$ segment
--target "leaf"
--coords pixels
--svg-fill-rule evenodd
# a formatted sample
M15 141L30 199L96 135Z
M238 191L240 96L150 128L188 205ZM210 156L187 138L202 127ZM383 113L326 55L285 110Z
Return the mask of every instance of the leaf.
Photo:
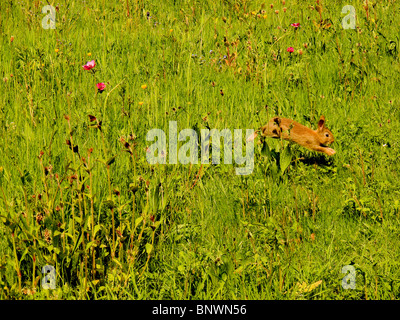
M91 284L94 286L95 286L101 281L99 280L94 280L90 282L92 283Z
M20 259L20 264L24 259L25 257L28 252L28 249L30 248L25 248L25 249Z
M101 225L95 225L93 233L93 237L95 238L96 237L96 233L101 229Z
M290 164L291 162L291 155L289 150L287 149L289 148L285 148L281 154L280 163L280 167L282 175Z
M116 263L118 266L122 268L122 264L115 258L113 258L112 261Z
M90 249L92 247L96 247L97 245L98 244L94 241L91 241L87 243L86 246L86 250Z
M153 249L153 245L149 243L146 243L145 248L148 255L150 255L150 253L151 253Z
M118 156L116 155L112 157L106 162L106 165L110 165L115 162L115 158Z
M261 152L261 154L266 156L269 157L271 156L271 152L269 147L265 139L264 138Z
M53 238L54 238L61 235L62 233L60 231L56 230L53 232Z
M141 216L136 219L135 220L135 227L136 227L143 221L143 217Z
M322 282L322 280L320 280L308 286L306 282L301 283L296 283L295 288L295 292L299 293L298 294L310 292L320 285Z
M74 249L73 248L71 255L70 253L70 257L73 257L74 254L77 248L78 248L82 241L82 231L79 235L78 239L75 244Z

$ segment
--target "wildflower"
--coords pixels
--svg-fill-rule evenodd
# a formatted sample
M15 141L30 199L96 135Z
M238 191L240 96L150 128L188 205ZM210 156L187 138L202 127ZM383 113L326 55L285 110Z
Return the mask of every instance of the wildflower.
M279 14L279 10L275 10L275 14Z
M43 216L40 212L36 214L35 219L37 223L39 223L43 220Z
M84 69L86 70L90 70L95 67L96 63L95 64L95 60L92 60L88 62L84 65L83 66Z
M144 102L143 103L142 101L138 103L141 107L142 106Z
M49 244L52 242L51 239L51 234L50 230L46 228L44 232L44 237L45 241Z
M293 26L295 28L299 28L300 27L300 23L292 23L291 26Z
M147 88L147 85L145 84L144 83L141 87L143 90Z
M14 40L14 36L11 36L10 40L11 44Z
M104 91L106 86L105 83L97 83L98 92L101 93Z
M36 293L36 289L35 288L31 289L32 288L25 288L25 286L22 290L22 293L26 295L30 295L30 296Z
M87 56L91 56L92 55L90 51L88 54L87 52Z
M56 47L55 52L58 53L59 51L58 47L57 49Z
M287 52L291 53L294 52L294 48L293 47L289 47L288 49L287 47Z
M287 10L286 6L285 8L284 6L283 11L286 12Z

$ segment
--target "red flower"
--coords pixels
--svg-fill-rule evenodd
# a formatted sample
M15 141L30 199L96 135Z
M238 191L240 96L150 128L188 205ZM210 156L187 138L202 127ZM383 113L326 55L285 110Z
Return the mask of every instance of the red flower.
M86 70L90 70L95 67L96 63L95 64L95 60L92 60L88 62L84 65L83 66L84 69Z
M105 83L97 83L97 85L96 85L98 89L98 90L100 93L104 91L106 86Z
M291 52L290 53L294 52L294 48L293 47L289 47L288 49L287 47L287 52Z
M290 25L296 28L299 28L300 27L300 23L293 23Z

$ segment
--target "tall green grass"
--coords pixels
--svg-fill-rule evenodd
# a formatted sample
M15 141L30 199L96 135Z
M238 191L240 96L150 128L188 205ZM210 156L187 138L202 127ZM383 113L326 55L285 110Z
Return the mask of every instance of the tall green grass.
M0 146L0 289L0 299L399 299L399 163L399 94L397 88L399 65L399 43L397 33L398 7L395 2L379 3L353 1L357 16L357 28L345 30L341 27L343 1L289 1L284 2L242 1L70 1L56 2L56 30L42 29L41 1L5 1L0 12ZM146 133L155 127L168 132L169 121L177 121L178 128L257 129L273 115L282 115L314 128L322 113L335 136L335 156L328 158L288 143L269 139L256 141L254 172L247 176L235 175L235 165L168 164L149 165L146 159ZM341 268L352 264L356 270L356 289L343 289ZM41 269L50 264L56 269L56 289L43 289ZM94 58L97 66L90 71L83 70L82 66ZM106 91L99 93L95 85L100 82L106 83ZM302 25L297 29L290 25L296 21ZM292 54L285 50L289 47L296 49Z

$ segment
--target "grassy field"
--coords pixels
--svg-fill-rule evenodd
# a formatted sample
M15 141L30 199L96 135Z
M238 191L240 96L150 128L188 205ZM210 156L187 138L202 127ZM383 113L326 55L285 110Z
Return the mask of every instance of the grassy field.
M56 29L42 27L45 2L4 0L0 14L0 299L400 299L400 236L399 217L400 173L399 3L395 1L258 1L165 0L57 1L51 4L56 10ZM257 129L275 115L285 116L315 129L322 113L334 135L336 155L329 157L287 142L268 138L255 140L253 173L246 175L236 175L237 164L149 164L146 159L146 134L155 127L168 133L170 121L176 121L179 129ZM356 29L344 29L342 8L349 4L355 7ZM342 268L349 265L355 269L355 288L344 289ZM82 66L93 59L97 65L87 71ZM51 274L42 274L44 266L51 266ZM98 90L97 83L105 83L105 90Z

